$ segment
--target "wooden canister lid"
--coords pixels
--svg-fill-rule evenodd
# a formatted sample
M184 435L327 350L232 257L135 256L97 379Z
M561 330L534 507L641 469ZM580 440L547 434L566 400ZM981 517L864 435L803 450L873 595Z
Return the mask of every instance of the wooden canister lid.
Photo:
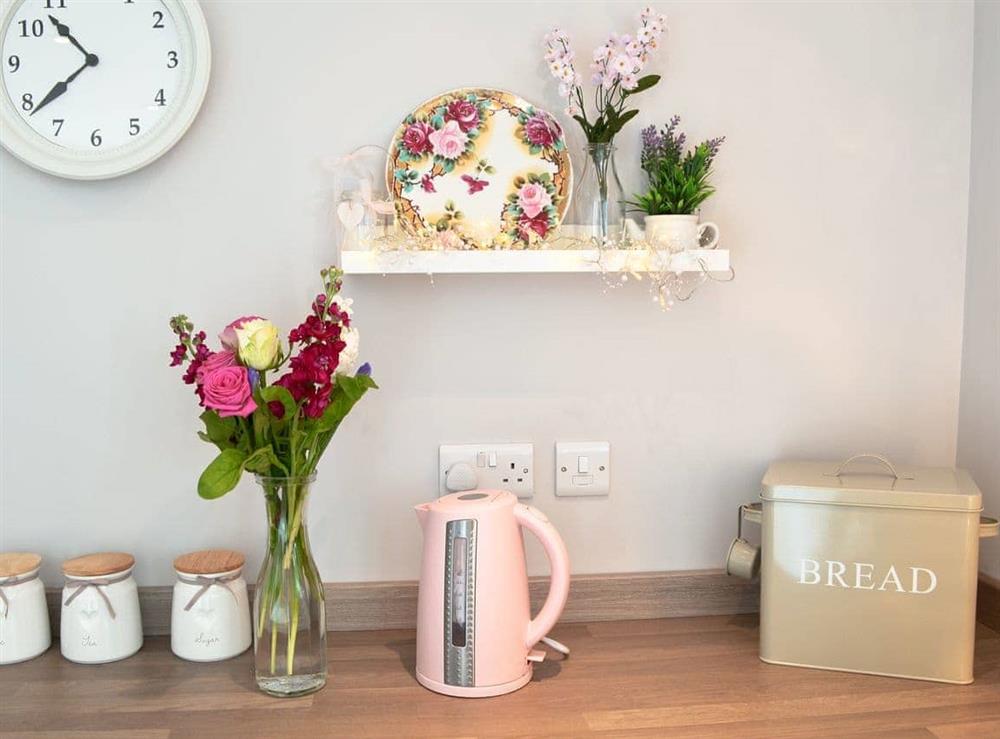
M63 561L62 569L64 574L73 577L95 577L120 573L134 566L135 562L134 558L131 554L119 552L105 552L85 555Z
M28 573L36 569L40 566L42 560L41 556L35 553L19 552L9 552L7 553L0 553L0 578L17 577Z
M210 549L187 553L177 557L173 563L174 569L179 572L194 575L203 575L230 572L242 568L246 560L242 553L230 550L220 549Z

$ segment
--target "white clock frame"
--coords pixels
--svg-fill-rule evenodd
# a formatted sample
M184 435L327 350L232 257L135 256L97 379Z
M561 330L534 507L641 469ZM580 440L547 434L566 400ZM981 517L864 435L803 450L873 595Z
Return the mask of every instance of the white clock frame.
M130 173L148 165L170 150L186 132L199 112L207 90L211 67L211 48L207 25L198 0L160 0L170 13L177 27L183 58L193 60L193 64L188 65L179 90L180 100L154 129L134 143L107 153L71 150L53 144L36 133L21 117L5 89L0 90L0 142L7 151L24 162L46 173L71 179L94 180L111 178ZM0 41L6 37L7 29L16 12L26 0L7 0L0 16Z

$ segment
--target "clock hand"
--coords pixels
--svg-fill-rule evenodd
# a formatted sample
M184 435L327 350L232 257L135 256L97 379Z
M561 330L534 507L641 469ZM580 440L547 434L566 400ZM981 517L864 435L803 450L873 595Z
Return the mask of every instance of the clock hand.
M49 91L37 106L36 105L28 116L32 116L44 107L59 97L67 91L69 85L83 70L89 66L96 66L98 62L97 56L92 54L88 54L84 64L68 77L64 80L56 83Z
M90 56L88 52L84 49L71 33L69 27L61 23L53 16L49 15L49 20L55 25L59 35L66 38L86 57Z

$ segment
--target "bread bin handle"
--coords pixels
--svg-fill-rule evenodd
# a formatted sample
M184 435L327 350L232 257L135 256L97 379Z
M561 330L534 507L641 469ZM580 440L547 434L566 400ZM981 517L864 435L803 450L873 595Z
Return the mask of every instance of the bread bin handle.
M845 468L854 462L863 459L877 461L886 467L892 474L894 478L899 479L900 477L894 465L883 455L870 453L862 453L851 456L841 463L834 474L834 476L839 477L843 474Z
M544 604L536 617L528 623L525 646L530 649L541 640L556 624L564 608L568 596L570 579L568 553L564 543L555 528L541 512L534 508L523 504L518 504L515 508L515 517L519 524L533 532L542 543L550 563L550 588Z
M999 519L986 516L980 516L979 533L979 538L988 538L998 536L1000 533L1000 521Z

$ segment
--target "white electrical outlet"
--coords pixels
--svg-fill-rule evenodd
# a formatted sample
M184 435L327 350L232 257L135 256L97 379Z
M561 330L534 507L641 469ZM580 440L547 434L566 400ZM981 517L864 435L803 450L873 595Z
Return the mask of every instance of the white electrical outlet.
M607 496L610 490L610 442L557 442L555 455L556 471L556 488L555 492L557 496Z
M529 443L504 443L500 444L462 444L440 445L439 450L439 494L443 495L467 489L503 489L513 493L520 498L530 498L533 494L534 467L533 462L533 445Z

